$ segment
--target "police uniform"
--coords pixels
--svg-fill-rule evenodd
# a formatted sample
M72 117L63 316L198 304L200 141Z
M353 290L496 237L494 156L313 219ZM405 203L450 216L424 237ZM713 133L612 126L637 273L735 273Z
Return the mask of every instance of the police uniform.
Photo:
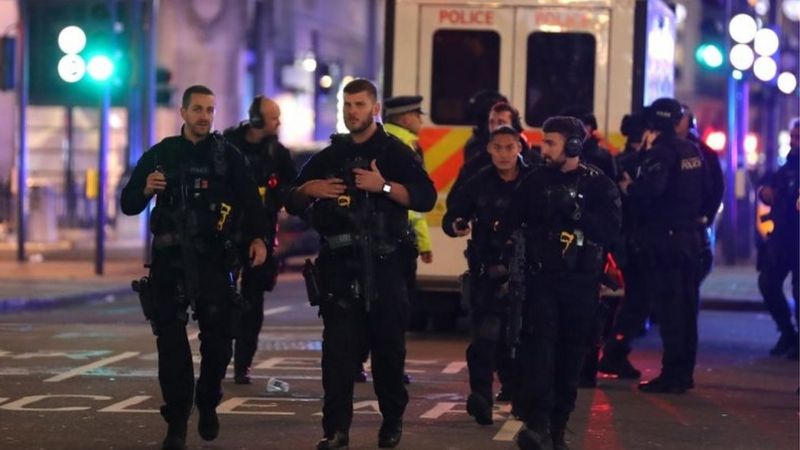
M764 185L774 190L770 214L775 227L759 252L759 287L767 308L778 327L781 337L770 353L776 355L788 354L790 358L796 359L798 355L798 336L783 290L783 282L790 272L794 301L795 323L799 323L798 318L798 299L800 299L798 272L800 246L798 210L798 191L800 187L800 176L798 169L800 149L793 147L787 157L785 164L765 180Z
M636 233L637 257L644 267L646 285L653 298L656 313L659 318L663 349L661 374L648 382L640 384L640 389L647 392L668 392L681 393L693 387L693 372L696 361L697 343L697 319L699 296L699 263L701 240L698 224L703 212L703 200L709 189L704 160L698 148L688 141L677 137L674 128L682 116L682 106L673 99L658 99L645 112L647 128L661 132L644 154L639 176L628 186L627 194L641 209L641 224Z
M246 313L242 315L242 328L234 343L234 378L236 382L246 384L250 382L249 371L258 343L258 338L263 322L263 312L264 292L273 290L277 278L278 264L274 252L276 246L277 216L284 203L287 188L297 175L289 150L281 144L276 136L268 136L260 142L253 143L246 140L247 129L252 126L248 121L236 126L225 131L225 137L242 152L249 164L250 171L257 184L261 200L265 207L269 221L273 226L268 229L264 238L268 251L268 257L265 263L254 268L247 266L242 267L241 292L247 307ZM244 255L247 250L246 246L241 249Z
M232 241L231 227L239 215L243 217L243 239L247 242L266 235L268 223L254 182L246 170L243 156L220 135L215 133L195 144L182 135L166 138L141 156L121 196L121 209L127 215L137 215L146 208L151 199L143 194L148 175L157 170L163 172L167 181L166 191L157 194L150 225L153 236L152 261L150 277L154 292L156 313L153 321L158 353L158 376L165 404L160 410L170 427L183 427L183 435L194 399L201 415L201 426L210 413L216 422L214 410L222 397L221 382L231 357L231 343L235 291L232 282L231 270L236 263L236 243ZM200 374L195 389L192 356L185 328L188 319L187 308L190 302L200 328Z
M316 262L321 297L319 306L324 325L322 367L324 398L322 426L326 439L321 441L318 448L344 448L353 417L353 373L360 361L363 342L368 343L372 356L372 374L383 422L379 436L381 446L397 444L383 442L385 437L399 437L408 396L403 380L405 353L405 333L408 316L408 301L403 274L408 252L414 252L413 237L408 230L408 209L423 212L431 210L436 200L436 193L432 182L414 156L402 142L389 136L379 124L376 131L366 142L356 144L349 135L334 135L329 146L312 157L304 166L289 193L286 208L292 214L302 214L307 200L296 190L307 181L335 177L345 179L347 191L336 199L316 199L309 208L312 225L321 237L321 249ZM404 185L410 195L410 206L406 208L381 193L369 193L356 189L352 171L354 167L368 168L373 159L386 180ZM371 267L374 278L370 284L365 275Z
M631 340L641 333L652 310L652 302L646 287L642 263L637 258L634 241L640 222L640 208L628 196L622 196L622 222L620 238L612 248L612 253L622 273L624 284L624 298L616 312L611 330L607 337L598 366L600 372L615 375L621 378L636 379L642 374L628 361L628 356L631 351ZM644 126L642 114L626 116L620 129L627 138L626 147L615 159L618 177L622 177L624 173L634 179L638 174L644 152L631 147L630 142L641 142Z
M537 168L524 179L514 195L507 220L500 225L501 236L524 222L527 226L527 260L530 272L521 345L518 351L521 376L520 389L513 395L513 408L526 425L518 440L520 448L549 448L550 440L564 447L564 430L575 404L579 374L583 360L593 339L598 301L597 295L605 257L605 248L616 239L622 219L619 192L610 179L593 166L579 163L576 169L565 173L545 167Z
M493 242L495 225L505 216L513 193L520 181L531 169L519 159L519 174L515 180L507 181L502 179L493 165L484 168L464 183L463 188L453 197L442 222L442 230L451 237L457 237L453 227L457 219L471 222L472 230L467 252L470 280L471 342L466 352L471 394L468 400L468 411L480 424L491 424L492 386L495 368L498 374L504 396L513 395L514 386L513 365L505 331L508 323L508 302L506 289L508 278L506 263L503 259L502 247Z
M415 95L392 97L385 99L383 104L385 117L390 118L391 116L411 112L418 112L422 114L421 104L423 97ZM416 211L408 210L409 221L415 235L417 252L421 253L433 251L428 224L424 215ZM390 135L396 137L414 151L424 168L423 152L419 144L419 137L411 131L399 125L387 121L384 126L385 131ZM415 256L409 260L407 275L408 290L412 305L415 298L414 293L416 286L417 258Z

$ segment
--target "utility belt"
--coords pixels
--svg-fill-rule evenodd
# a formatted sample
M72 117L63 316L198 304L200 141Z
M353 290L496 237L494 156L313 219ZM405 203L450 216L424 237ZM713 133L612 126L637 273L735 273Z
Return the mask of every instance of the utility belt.
M580 229L570 230L546 231L537 239L529 239L531 243L528 247L528 266L530 273L535 274L545 272L549 273L565 271L583 273L601 273L603 268L605 252L603 246L587 238Z
M345 249L351 249L356 246L361 245L364 237L356 234L348 233L344 233L334 235L322 236L322 249L327 251L336 252ZM389 255L396 251L401 244L405 243L404 239L401 237L392 241L382 240L377 240L371 244L373 247L373 253L377 256L384 257ZM373 236L368 236L367 239L373 239Z

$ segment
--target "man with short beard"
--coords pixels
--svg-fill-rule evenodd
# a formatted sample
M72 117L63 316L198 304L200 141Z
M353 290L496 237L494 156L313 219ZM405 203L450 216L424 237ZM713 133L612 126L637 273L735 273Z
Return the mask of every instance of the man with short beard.
M138 215L156 198L150 222L153 239L148 293L154 301L150 321L155 335L158 354L158 376L164 402L160 412L168 424L168 431L162 445L163 450L184 450L188 421L194 403L199 411L198 432L203 440L212 441L219 435L219 424L216 408L222 397L221 381L231 358L232 323L235 288L232 284L231 265L228 251L232 246L233 225L241 218L244 224L240 230L247 246L250 267L261 266L268 255L263 239L269 226L255 183L246 168L243 156L219 134L211 131L215 110L215 96L209 88L195 84L184 91L180 113L184 121L180 136L167 137L143 154L122 192L120 204L124 215ZM200 328L200 373L195 387L192 354L186 331L190 306Z
M509 215L497 225L500 241L524 224L527 230L526 259L530 272L520 345L517 351L521 374L521 387L513 396L513 408L526 426L516 439L522 450L568 449L564 434L569 417L575 405L579 373L583 359L589 349L598 301L597 295L604 264L605 248L616 239L621 220L621 204L618 190L611 180L598 169L579 160L586 133L582 123L575 117L552 117L543 123L542 155L545 165L531 172L520 184L508 209Z
M374 386L383 420L378 436L378 447L392 448L398 445L402 434L402 417L409 398L403 381L408 300L403 272L407 253L415 244L413 235L408 226L408 209L427 213L437 200L434 185L412 152L400 141L389 136L375 120L380 111L376 87L369 80L357 79L344 86L344 120L350 134L332 135L331 145L316 154L306 163L289 192L286 207L290 214L300 214L310 207L311 224L321 236L321 249L314 268L308 267L306 274L310 302L319 306L324 325L322 365L324 400L322 421L324 437L317 445L318 450L347 449L353 414L354 371L361 360L364 342L368 342L371 353ZM372 269L373 280L366 278L367 269Z

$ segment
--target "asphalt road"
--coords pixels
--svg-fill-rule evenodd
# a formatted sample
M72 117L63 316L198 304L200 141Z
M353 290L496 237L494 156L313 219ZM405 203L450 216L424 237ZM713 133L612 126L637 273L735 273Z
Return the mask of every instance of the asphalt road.
M141 316L133 296L108 303L97 303L50 310L0 315L0 449L158 449L166 427L157 413L160 404L154 339ZM701 344L695 389L684 396L641 394L631 382L603 378L598 389L581 391L567 437L573 449L798 449L798 363L765 356L776 336L772 322L763 313L701 312ZM188 443L191 449L312 449L320 436L321 388L319 362L321 355L321 322L305 301L300 280L295 276L283 279L265 303L266 318L254 371L255 384L238 387L229 379L224 382L226 394L219 409L222 427L219 439L210 443L200 440L195 431L196 415L191 419ZM407 370L413 378L401 449L483 450L516 448L511 440L521 423L508 419L508 405L498 406L493 426L477 426L465 412L467 389L464 353L468 336L461 334L409 334ZM370 382L357 386L355 399L357 412L351 432L351 449L375 449L380 418ZM633 359L649 379L659 367L659 340L655 329L638 342ZM270 376L289 382L289 393L267 393L264 389ZM193 323L188 330L198 360L197 326Z

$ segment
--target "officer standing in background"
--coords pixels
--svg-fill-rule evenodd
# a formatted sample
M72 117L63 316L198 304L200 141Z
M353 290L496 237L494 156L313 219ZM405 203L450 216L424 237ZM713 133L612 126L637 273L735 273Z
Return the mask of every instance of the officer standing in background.
M604 264L605 248L615 240L620 227L621 209L619 193L613 182L598 169L580 162L579 158L586 133L583 124L575 117L552 117L544 122L542 148L544 167L537 168L524 179L514 195L507 219L499 224L499 236L504 237L525 222L527 230L527 260L531 274L527 286L527 297L521 342L518 352L522 380L520 390L513 395L513 407L526 426L518 435L518 447L525 450L554 448L562 450L568 448L564 436L567 423L575 403L580 368L591 342L598 303L597 295Z
M408 252L413 252L414 243L408 227L408 209L423 212L431 210L436 200L435 188L422 167L405 145L388 135L375 120L380 111L375 85L364 79L355 79L344 87L344 120L350 134L333 136L331 145L315 155L304 166L289 193L286 208L291 214L300 214L311 206L311 224L321 236L321 249L314 267L307 267L306 276L310 302L319 305L324 324L322 367L324 398L322 426L325 437L316 445L318 450L347 448L353 413L353 372L361 360L363 342L368 342L371 351L374 386L383 420L378 436L378 447L393 448L399 443L402 433L402 418L409 397L403 382L406 325L409 311L405 280L402 275Z
M272 225L263 237L268 249L268 257L265 264L255 267L244 266L242 270L241 291L247 309L242 316L242 327L234 341L234 381L238 384L251 384L250 369L257 348L259 336L263 322L264 291L273 291L276 282L278 267L274 252L276 246L277 216L284 203L286 190L297 174L289 150L278 141L278 131L281 111L278 104L272 100L259 95L254 98L249 108L249 120L229 129L224 132L225 137L241 151L248 161L250 171L257 184L262 203L265 207L269 221Z
M248 243L249 264L254 267L262 264L268 255L263 239L269 225L254 182L248 171L243 156L219 134L211 132L215 108L215 95L206 86L190 86L184 93L180 112L184 122L180 135L166 138L141 156L121 196L121 210L127 215L136 215L145 210L154 194L157 198L150 225L153 237L150 283L155 312L150 318L155 333L158 353L158 376L165 404L160 412L169 425L162 449L185 449L187 425L194 399L199 411L198 433L205 440L215 440L219 431L219 422L215 410L222 396L221 382L231 357L232 314L235 291L231 271L237 251L230 230L239 216L243 216L242 238ZM189 305L200 327L200 374L195 391L192 355L186 332Z
M770 216L774 224L774 229L768 236L763 248L759 251L759 287L766 306L781 333L777 342L769 353L774 356L787 355L788 359L798 360L798 335L796 326L800 323L798 319L798 304L800 300L798 267L800 259L800 237L798 231L800 224L798 209L798 190L800 190L800 175L798 169L800 162L800 119L795 119L790 128L790 151L783 166L775 173L767 176L758 192L760 200L771 207ZM783 290L784 280L790 272L794 302L795 324L792 324L791 315Z
M489 110L487 122L489 136L498 126L509 126L516 130L519 134L520 143L522 148L522 157L530 166L535 166L540 163L541 157L536 153L532 152L526 139L522 134L523 129L519 111L510 104L505 101L501 101L491 106ZM482 169L492 165L492 159L487 151L488 145L488 136L481 152L475 154L470 160L466 160L460 170L457 177L450 189L447 201L447 206L449 207L450 197L456 193L464 183Z
M612 327L604 346L598 365L598 371L625 379L639 379L642 373L634 367L627 357L631 351L631 340L641 334L652 309L652 302L646 286L643 269L635 243L636 233L641 220L641 209L628 197L622 196L622 224L620 236L612 252L623 275L624 287L624 297L616 313ZM644 131L644 118L642 113L625 115L620 126L620 131L626 138L625 148L615 159L618 177L636 178L639 171L644 153L641 149Z
M639 176L635 179L624 173L619 185L624 194L641 209L641 224L638 228L636 240L644 269L647 288L652 294L663 344L662 366L660 376L639 385L641 391L653 393L683 393L694 386L693 373L695 366L698 340L697 323L699 295L699 257L702 243L697 220L702 216L704 197L709 190L705 166L699 149L691 143L676 136L675 128L683 116L682 106L674 99L662 98L653 102L645 111L644 155Z
M470 161L474 158L485 153L491 130L488 126L488 122L490 111L492 106L500 102L508 103L508 99L502 94L493 90L482 90L477 92L469 99L466 113L468 119L473 121L473 125L472 135L465 144L464 149L464 164Z
M699 224L702 240L702 247L700 257L700 274L699 279L701 283L710 272L713 266L714 250L714 230L715 222L724 194L724 177L718 155L704 142L699 137L696 126L696 120L690 108L686 104L682 104L684 115L676 127L676 133L680 138L688 140L697 146L701 152L706 166L706 175L708 179L709 190L704 198L702 215Z
M531 169L522 160L519 132L510 126L503 125L493 129L487 151L493 164L484 168L467 181L452 199L442 222L442 230L451 237L471 236L467 250L470 278L471 341L466 353L471 392L467 404L467 411L480 425L492 424L492 387L495 367L501 383L498 401L509 401L513 395L514 380L510 350L505 331L508 324L508 268L490 241L494 236L494 225L504 218L513 193L519 182Z
M616 168L611 154L608 149L604 147L600 144L598 124L596 117L593 112L586 108L582 107L570 107L561 114L564 116L569 116L579 118L586 128L588 136L584 144L581 156L582 161L593 165L602 170L604 174L613 180L616 178Z

